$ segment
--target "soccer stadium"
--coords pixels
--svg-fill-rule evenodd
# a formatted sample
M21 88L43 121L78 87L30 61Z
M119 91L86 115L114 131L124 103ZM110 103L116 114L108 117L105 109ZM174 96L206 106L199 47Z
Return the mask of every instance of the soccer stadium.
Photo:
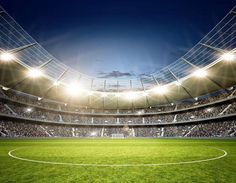
M176 59L153 71L140 74L132 74L113 71L114 77L98 76L87 73L77 69L78 63L71 64L66 60L59 59L55 53L44 46L44 42L31 35L31 28L21 25L24 12L19 4L10 9L6 1L0 7L0 182L25 182L79 182L175 182L210 182L214 183L219 182L236 183L236 50L236 6L230 6L216 23L190 47L186 50ZM18 18L14 12L17 8L22 15ZM87 61L92 71L96 68L94 64ZM171 12L173 18L178 16L175 11ZM59 12L66 17L69 12ZM134 68L138 67L139 63L132 63ZM206 16L203 11L202 15L197 14L193 16ZM32 16L30 22L37 22ZM38 30L38 35L41 30L32 28L34 32ZM230 1L217 1L223 4ZM203 18L204 26L208 22ZM142 1L131 1L135 4ZM106 67L104 63L100 68ZM93 11L88 10L88 15ZM179 28L178 25L173 31Z

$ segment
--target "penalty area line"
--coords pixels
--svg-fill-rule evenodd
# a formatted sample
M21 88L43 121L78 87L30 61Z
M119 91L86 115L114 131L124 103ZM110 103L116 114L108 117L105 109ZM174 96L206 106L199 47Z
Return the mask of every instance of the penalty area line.
M150 164L84 164L72 163L60 162L46 161L30 159L19 157L12 154L14 152L20 149L22 148L20 148L14 149L9 151L8 154L10 157L18 160L30 162L44 164L58 165L77 166L84 166L103 167L140 167L144 166L148 167L155 166L164 166L173 165L192 164L205 162L217 160L223 158L229 154L225 151L225 150L213 147L210 147L214 149L215 149L224 153L224 154L221 155L216 157L206 159L198 160L187 161L177 162L168 163Z

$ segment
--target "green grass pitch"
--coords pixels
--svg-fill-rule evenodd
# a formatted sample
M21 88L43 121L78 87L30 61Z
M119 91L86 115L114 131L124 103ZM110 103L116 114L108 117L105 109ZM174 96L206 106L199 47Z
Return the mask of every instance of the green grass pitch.
M75 183L92 182L90 183L103 182L109 182L113 183L126 182L145 182L149 183L156 182L175 182L183 183L187 182L226 183L236 183L236 140L184 139L122 139L118 140L106 139L12 139L0 139L0 183L16 182L17 183L30 183L34 182L45 183L49 182L54 183L63 183L68 182ZM210 159L224 155L224 150L228 154L220 159L210 160ZM24 159L16 159L8 155L9 151L17 149L11 153L15 157ZM192 162L186 164L182 162ZM203 162L197 162L203 160Z

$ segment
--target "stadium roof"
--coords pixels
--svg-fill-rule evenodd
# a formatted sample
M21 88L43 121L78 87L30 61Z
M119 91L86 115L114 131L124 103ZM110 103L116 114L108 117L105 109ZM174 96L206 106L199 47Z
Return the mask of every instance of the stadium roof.
M172 103L185 98L192 98L235 85L236 81L236 62L227 62L234 59L234 54L236 50L236 32L236 6L205 36L190 50L180 58L166 67L152 74L134 77L130 80L126 80L122 78L110 79L95 78L79 72L69 67L57 59L49 53L38 43L0 6L0 27L1 75L0 82L2 86L18 90L38 96L41 98L48 98L65 101L76 101L82 105L87 106L92 106L96 108L128 108L135 107L139 108L153 106L160 104ZM75 96L71 97L64 91L69 89ZM42 72L43 76L37 78ZM11 60L14 62L3 62ZM77 86L73 85L75 82Z

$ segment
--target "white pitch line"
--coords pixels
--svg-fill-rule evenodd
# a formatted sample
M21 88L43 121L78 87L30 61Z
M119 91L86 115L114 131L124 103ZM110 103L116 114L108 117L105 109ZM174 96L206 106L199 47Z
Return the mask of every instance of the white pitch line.
M162 166L175 165L188 164L192 164L204 162L212 161L220 159L224 157L228 154L225 150L217 148L211 147L212 148L216 149L224 153L223 155L212 158L200 160L187 161L183 162L169 163L149 164L82 164L72 163L56 162L46 161L36 160L24 158L18 157L12 154L12 153L21 148L14 149L8 152L8 155L13 158L18 160L30 162L45 164L60 165L78 166L86 166L103 167L126 167L151 166Z

